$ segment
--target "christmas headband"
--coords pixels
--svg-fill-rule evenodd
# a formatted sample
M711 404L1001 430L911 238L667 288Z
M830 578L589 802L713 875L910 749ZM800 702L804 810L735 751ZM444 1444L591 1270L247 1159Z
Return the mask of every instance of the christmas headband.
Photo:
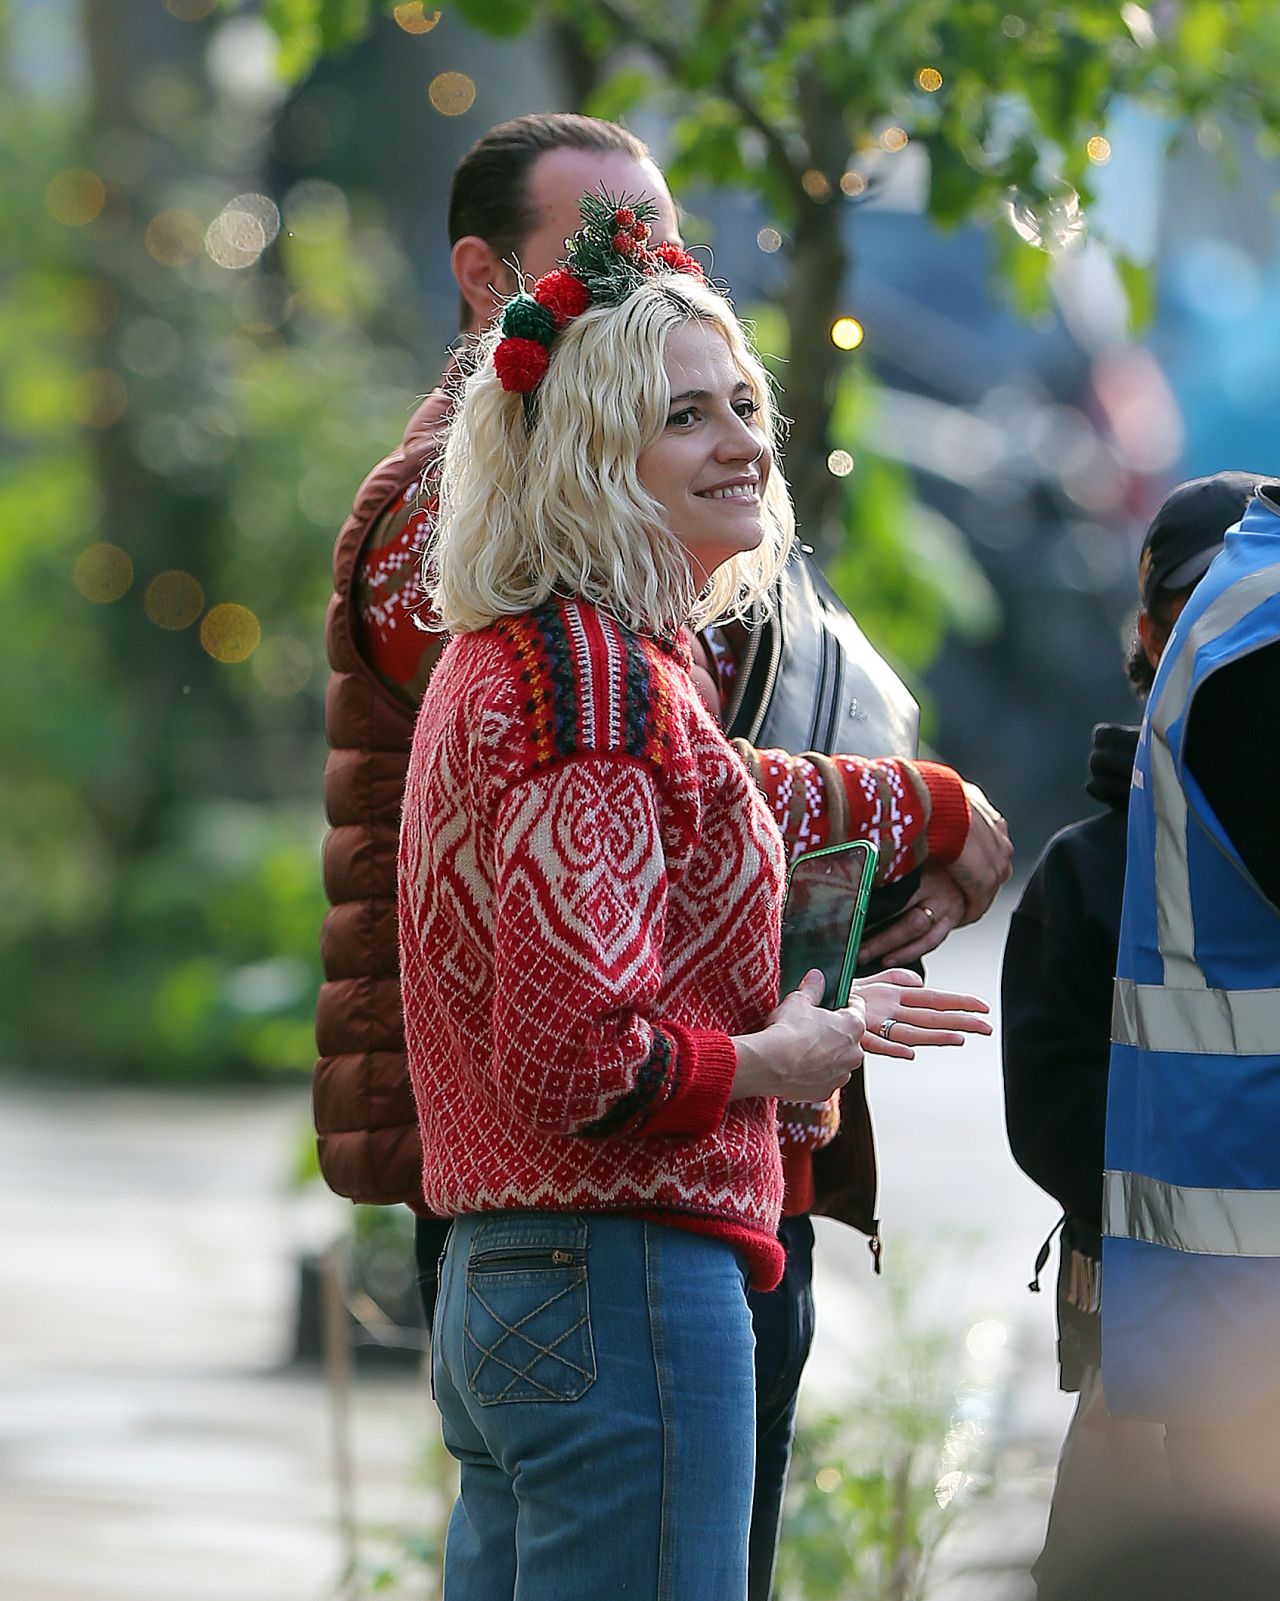
M619 305L645 280L666 272L682 272L702 280L703 267L683 248L667 242L651 248L647 243L658 208L651 200L612 197L603 192L584 195L579 207L583 225L570 241L564 265L538 279L530 292L517 294L505 307L500 325L503 336L494 349L494 364L503 389L529 395L540 384L548 369L551 346L565 325L593 305Z

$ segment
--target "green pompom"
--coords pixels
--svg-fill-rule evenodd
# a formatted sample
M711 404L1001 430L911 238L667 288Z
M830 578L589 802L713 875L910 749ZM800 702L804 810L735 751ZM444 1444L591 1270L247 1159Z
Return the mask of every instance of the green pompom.
M509 302L504 311L502 321L502 331L505 336L532 339L550 347L556 332L555 316L530 296L522 293Z

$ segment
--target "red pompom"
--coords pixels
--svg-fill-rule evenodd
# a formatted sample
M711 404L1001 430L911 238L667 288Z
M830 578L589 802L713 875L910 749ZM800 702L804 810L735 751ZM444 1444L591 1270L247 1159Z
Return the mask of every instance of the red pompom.
M557 269L545 275L536 282L532 291L532 297L554 315L557 326L561 326L587 309L591 302L590 292L580 279L564 269Z
M663 242L654 249L653 255L673 270L687 273L700 279L706 277L701 264L691 255L680 247L670 242Z
M626 207L620 207L615 213L616 226L621 230L631 229L637 220L634 211Z
M637 221L630 227L630 232L633 239L642 244L650 235L650 229L647 224L641 221Z
M506 337L499 342L494 351L494 366L503 388L510 392L527 393L536 388L545 375L549 364L549 351L540 341L519 337Z
M632 254L637 249L637 241L628 233L617 231L613 237L612 244L615 251L623 256Z

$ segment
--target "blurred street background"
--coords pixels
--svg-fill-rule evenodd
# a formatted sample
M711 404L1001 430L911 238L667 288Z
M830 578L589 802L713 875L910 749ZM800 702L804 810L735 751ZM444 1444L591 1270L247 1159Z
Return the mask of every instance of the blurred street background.
M1024 876L1051 831L1092 808L1083 790L1091 724L1137 716L1120 669L1143 524L1176 481L1225 468L1274 472L1280 326L1276 191L1280 142L1280 15L1268 0L813 0L686 0L463 0L439 10L414 0L0 0L0 879L0 1596L13 1601L431 1595L442 1486L429 1395L412 1362L359 1358L349 1407L355 1506L338 1489L330 1381L319 1358L319 1258L338 1240L355 1310L386 1339L411 1312L402 1219L360 1216L318 1191L306 1106L321 917L323 626L333 539L364 473L395 444L457 330L444 215L451 167L487 126L527 110L582 109L627 120L670 173L685 232L754 323L796 424L787 462L806 538L869 635L917 689L928 743L1008 814ZM800 1527L837 1505L906 1374L917 1441L906 1469L937 1552L921 1595L1013 1597L1038 1542L1067 1401L1055 1392L1051 1295L1024 1292L1055 1209L1014 1168L1004 1141L996 1043L871 1076L882 1155L885 1277L872 1280L862 1239L824 1228ZM930 972L994 998L1012 888L981 926L952 938ZM829 1434L839 1408L867 1426L858 1440ZM811 1579L787 1596L856 1595Z

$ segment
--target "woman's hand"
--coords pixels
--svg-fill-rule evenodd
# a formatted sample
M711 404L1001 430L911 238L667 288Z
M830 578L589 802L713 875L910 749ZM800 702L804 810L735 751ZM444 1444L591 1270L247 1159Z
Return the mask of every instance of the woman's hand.
M847 1007L832 1012L819 1006L824 987L822 973L815 969L806 974L799 987L784 998L759 1032L734 1038L739 1063L730 1097L731 1101L756 1096L777 1096L790 1100L819 1103L828 1099L862 1064L866 1022L864 1001L855 994Z
M854 982L853 995L862 997L865 1010L865 1031L861 1040L865 1052L913 1060L916 1046L962 1046L966 1034L991 1035L993 1025L982 1015L990 1011L986 1002L975 996L924 987L922 978L908 969L892 969Z

